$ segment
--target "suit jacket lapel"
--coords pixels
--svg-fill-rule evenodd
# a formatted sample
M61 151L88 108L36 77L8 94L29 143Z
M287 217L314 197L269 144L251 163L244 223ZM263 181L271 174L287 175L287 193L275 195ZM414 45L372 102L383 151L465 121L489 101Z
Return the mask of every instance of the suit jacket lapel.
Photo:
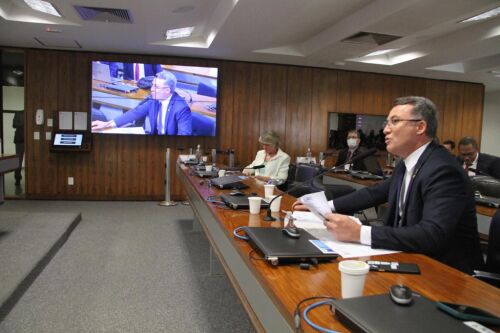
M414 186L418 178L421 169L432 153L436 149L437 145L432 140L431 142L421 155L413 171L412 178L407 189L406 188L407 193L405 203L403 209L403 216L405 220L406 218L409 205L410 207L412 195L415 195ZM403 221L403 225L406 225L406 221Z

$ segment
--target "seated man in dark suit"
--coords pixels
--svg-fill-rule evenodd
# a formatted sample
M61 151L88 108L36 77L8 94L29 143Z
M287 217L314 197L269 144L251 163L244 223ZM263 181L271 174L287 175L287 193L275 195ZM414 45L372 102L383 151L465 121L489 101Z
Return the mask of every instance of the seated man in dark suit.
M361 140L360 136L358 131L354 129L348 131L347 138L347 146L349 147L340 151L336 163L336 167L344 163L351 161L355 157L367 151L367 149L360 146ZM355 163L348 164L350 170L363 171L368 171L374 174L382 175L382 170L375 156L370 156L364 159L353 162Z
M176 82L176 77L171 73L167 71L162 71L156 75L151 88L151 96L147 97L143 102L133 109L128 111L112 120L105 122L97 120L92 122L92 131L98 131L116 127L124 127L131 123L138 121L142 123L146 134L175 135L192 135L192 117L190 108L184 99L175 92Z
M356 156L366 151L365 147L360 147L361 140L358 131L354 129L348 131L347 136L347 146L349 147L340 151L336 162L336 166L343 164L352 160ZM363 171L367 171L367 168L364 162L364 160L356 161L353 165L349 165L351 170Z
M471 168L476 170L480 174L488 175L498 179L500 179L500 158L495 156L490 155L479 152L479 148L475 139L471 137L464 137L459 141L458 148L459 153L458 158L463 167L468 173L469 176L475 176L476 172L469 170Z
M474 197L470 180L455 159L446 149L435 142L437 127L437 111L433 103L426 98L410 96L396 99L387 119L384 129L387 151L404 159L395 168L392 177L372 186L330 201L331 207L336 213L326 214L325 226L339 241L356 242L369 245L373 248L382 248L410 252L423 253L467 273L472 273L473 269L480 267L482 263L476 217ZM362 226L351 216L341 214L350 214L388 202L383 226ZM294 209L307 209L304 205L295 202Z

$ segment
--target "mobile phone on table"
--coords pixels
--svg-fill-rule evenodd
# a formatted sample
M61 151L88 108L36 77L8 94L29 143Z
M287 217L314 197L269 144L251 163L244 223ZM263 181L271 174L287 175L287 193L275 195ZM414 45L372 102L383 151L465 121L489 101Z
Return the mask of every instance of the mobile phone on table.
M474 307L466 305L449 303L445 302L437 302L437 307L448 314L461 320L466 320L479 322L487 324L500 325L500 317L494 315L484 310Z

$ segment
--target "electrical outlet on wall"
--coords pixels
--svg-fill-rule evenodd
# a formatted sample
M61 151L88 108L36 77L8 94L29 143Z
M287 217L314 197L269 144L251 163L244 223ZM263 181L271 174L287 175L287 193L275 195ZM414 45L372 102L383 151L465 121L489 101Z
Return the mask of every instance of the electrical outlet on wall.
M73 186L74 184L74 177L70 177L72 176L68 177L68 185Z

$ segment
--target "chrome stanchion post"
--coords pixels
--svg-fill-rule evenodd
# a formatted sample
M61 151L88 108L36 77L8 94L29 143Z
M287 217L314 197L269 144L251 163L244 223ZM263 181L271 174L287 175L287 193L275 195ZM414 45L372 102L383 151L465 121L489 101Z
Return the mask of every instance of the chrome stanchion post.
M159 203L159 205L166 206L173 206L177 205L177 202L171 201L170 188L171 181L170 172L170 148L167 148L166 151L166 169L165 167L166 172L165 191L165 200Z

